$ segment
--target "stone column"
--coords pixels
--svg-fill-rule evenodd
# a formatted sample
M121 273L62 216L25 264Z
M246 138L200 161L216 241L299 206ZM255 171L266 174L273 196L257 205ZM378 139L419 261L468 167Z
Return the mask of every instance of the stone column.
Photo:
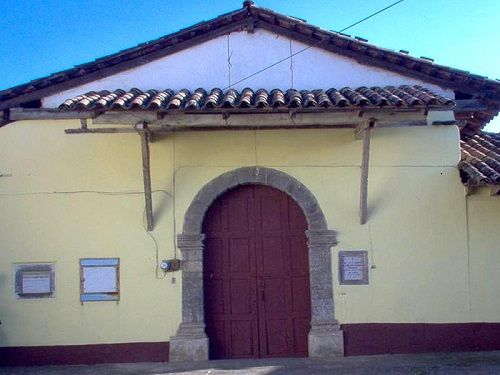
M170 361L193 361L208 360L208 338L205 332L203 290L203 234L181 234L177 236L177 243L182 255L182 321L179 326L177 334L170 339Z
M311 329L308 336L309 352L309 357L328 357L343 356L344 352L343 343L343 334L335 317L333 295L332 276L331 247L337 245L336 232L332 230L307 230L309 254L310 271L311 307L312 312L311 317Z

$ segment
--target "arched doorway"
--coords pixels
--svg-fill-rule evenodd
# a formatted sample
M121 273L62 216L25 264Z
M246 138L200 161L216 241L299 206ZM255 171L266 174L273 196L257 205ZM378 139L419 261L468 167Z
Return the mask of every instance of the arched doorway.
M215 200L226 192L241 185L260 185L269 186L284 192L296 202L304 214L307 221L307 240L309 264L311 313L310 330L308 336L308 349L310 357L331 357L343 355L343 335L335 317L332 278L331 247L337 245L336 232L329 229L321 207L310 190L299 181L286 173L271 168L259 167L242 167L220 175L202 187L189 206L185 214L182 233L177 235L177 244L182 256L182 320L175 336L170 337L169 361L188 361L207 360L209 356L209 341L206 333L203 282L205 235L202 228L206 212Z
M208 336L210 359L286 357L307 356L311 314L308 252L306 235L307 221L300 207L286 194L274 188L260 185L243 185L230 190L218 198L207 211L204 221L205 246L203 258L204 270L204 299L206 332Z

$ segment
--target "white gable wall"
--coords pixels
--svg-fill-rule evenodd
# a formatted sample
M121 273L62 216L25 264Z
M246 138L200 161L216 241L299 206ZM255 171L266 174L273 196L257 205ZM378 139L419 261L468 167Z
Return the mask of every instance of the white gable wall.
M252 34L245 31L231 33L156 60L147 64L46 97L43 101L43 106L49 108L58 106L67 99L89 91L125 89L136 87L143 90L152 89L162 90L168 88L175 90L185 88L192 90L201 87L208 89L216 87L224 88L288 56L308 46L283 36L259 29ZM442 95L453 98L453 91L444 89L438 86L381 69L360 64L351 59L331 53L320 48L312 47L292 58L292 69L289 59L232 87L240 90L246 87L271 89L276 88L284 90L292 87L297 89L340 88L347 86L353 87L366 86L408 85L420 84ZM228 48L230 56L230 69L228 62Z

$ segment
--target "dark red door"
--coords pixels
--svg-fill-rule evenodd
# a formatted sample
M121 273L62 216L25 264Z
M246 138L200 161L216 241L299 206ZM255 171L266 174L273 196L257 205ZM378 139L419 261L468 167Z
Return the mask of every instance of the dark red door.
M206 330L210 340L210 357L214 359L225 358L244 358L308 356L307 336L310 326L310 299L308 254L305 233L307 225L303 212L293 200L279 190L270 187L249 185L236 188L226 193L211 206L205 217L203 231L206 235L204 257L204 278Z

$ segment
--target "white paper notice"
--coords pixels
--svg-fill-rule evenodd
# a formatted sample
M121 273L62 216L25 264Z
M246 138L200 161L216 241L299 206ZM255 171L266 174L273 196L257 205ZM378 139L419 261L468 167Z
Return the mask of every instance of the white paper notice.
M361 256L344 256L343 259L343 268L344 280L351 280L349 281L358 280L363 280L364 258Z
M22 294L45 294L51 292L51 282L49 273L29 272L24 272L22 276Z
M84 293L104 293L117 292L116 273L116 267L83 267L83 273L84 281L83 285Z

